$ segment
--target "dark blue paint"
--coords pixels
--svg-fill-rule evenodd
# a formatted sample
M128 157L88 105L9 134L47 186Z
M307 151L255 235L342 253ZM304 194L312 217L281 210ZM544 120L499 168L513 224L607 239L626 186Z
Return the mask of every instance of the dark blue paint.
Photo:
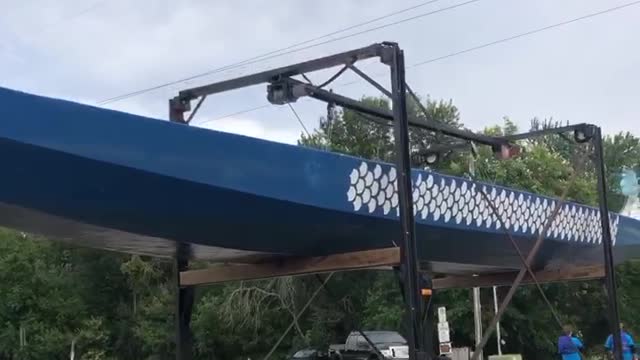
M346 198L348 174L363 161L357 158L185 126L104 109L26 94L0 88L0 158L4 171L0 179L0 204L17 206L96 227L157 238L164 243L181 242L283 255L319 255L392 246L399 241L400 226L394 213L385 215L380 211L355 213ZM520 261L502 231L465 225L445 224L419 219L417 228L421 261L467 264L505 268L519 267ZM600 246L548 240L542 248L538 267L557 260L590 263L600 261ZM640 224L634 220L621 217L618 244L633 247L640 243ZM106 247L154 253L147 243L131 238L106 234ZM14 222L0 217L0 224L46 234L55 221ZM523 251L529 249L535 238L531 235L515 232ZM433 174L437 181L461 181L454 178ZM390 165L382 164L385 172ZM525 197L535 196L524 192Z

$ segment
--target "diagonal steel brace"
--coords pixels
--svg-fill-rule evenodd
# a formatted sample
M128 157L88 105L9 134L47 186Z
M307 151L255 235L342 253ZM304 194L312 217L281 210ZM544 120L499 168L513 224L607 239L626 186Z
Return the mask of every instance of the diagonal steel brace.
M507 306L509 305L515 293L527 272L527 268L522 268L516 277L505 298L501 304L496 314L490 324L480 343L476 345L476 348L472 356L471 360L478 360L481 353L505 311ZM565 188L561 197L558 201L551 215L547 220L544 226L526 259L526 263L529 267L537 254L548 230L559 213L562 206L564 206L568 192L576 177L578 171L574 171L567 187Z
M541 285L528 263L526 259L519 246L513 237L510 231L504 226L504 222L495 205L489 198L485 191L481 190L480 193L484 198L491 208L497 219L501 225L505 234L509 239L520 258L523 267L525 267L529 275L533 281L537 288L541 296L551 311L554 318L558 324L561 329L563 325L554 307L546 295Z
M293 320L267 354L262 360L268 360L278 347L294 326L296 322L304 313L310 305L334 274L332 271L324 280L321 281L321 286L318 287L311 296L299 312L295 316Z

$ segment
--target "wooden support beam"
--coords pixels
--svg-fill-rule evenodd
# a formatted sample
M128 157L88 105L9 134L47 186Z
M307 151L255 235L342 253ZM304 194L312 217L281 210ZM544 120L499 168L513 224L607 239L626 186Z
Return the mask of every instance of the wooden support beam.
M479 287L504 286L512 284L518 272L509 272L507 273L485 274L477 276L448 276L434 279L433 282L434 289L464 288ZM604 278L604 268L601 264L596 266L567 267L551 270L543 270L536 273L535 276L540 283L545 283L565 281L580 281ZM534 283L532 278L527 275L522 283L525 284L530 284Z
M283 276L299 275L313 273L354 270L360 269L400 265L400 248L389 248L363 251L308 258L286 258L275 262L256 264L226 264L216 265L206 269L185 271L180 273L180 282L182 286L191 286L232 281L262 279Z

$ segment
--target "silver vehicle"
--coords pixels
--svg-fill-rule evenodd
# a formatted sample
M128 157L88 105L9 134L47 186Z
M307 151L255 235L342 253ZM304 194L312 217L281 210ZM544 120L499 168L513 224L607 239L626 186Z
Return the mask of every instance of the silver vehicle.
M409 359L407 341L398 333L394 331L365 331L364 333L369 340L375 345L375 350L371 345L359 332L353 332L349 334L345 343L344 347L332 346L332 358L335 360L374 360L379 358L378 351L387 359Z

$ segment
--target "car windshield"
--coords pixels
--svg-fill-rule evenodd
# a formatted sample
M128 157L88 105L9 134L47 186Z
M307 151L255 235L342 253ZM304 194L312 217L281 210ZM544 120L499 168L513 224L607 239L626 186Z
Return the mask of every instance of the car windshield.
M376 344L395 343L400 343L405 344L406 340L399 334L395 332L374 332L370 333L365 333L372 342Z

